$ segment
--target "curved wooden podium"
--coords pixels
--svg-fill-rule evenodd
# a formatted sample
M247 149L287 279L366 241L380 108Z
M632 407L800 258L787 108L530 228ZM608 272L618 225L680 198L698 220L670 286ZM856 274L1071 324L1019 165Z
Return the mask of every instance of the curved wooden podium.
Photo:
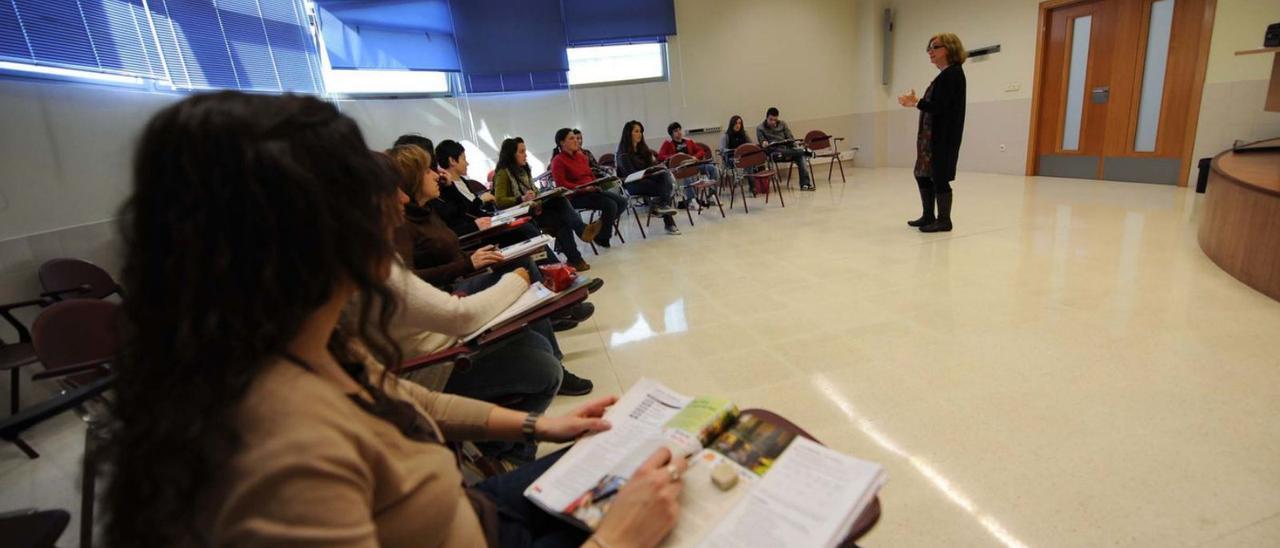
M1241 152L1225 151L1212 160L1208 189L1198 233L1199 244L1208 257L1224 270L1244 283L1276 300L1280 300L1280 150ZM1252 143L1250 147L1280 146L1280 138Z

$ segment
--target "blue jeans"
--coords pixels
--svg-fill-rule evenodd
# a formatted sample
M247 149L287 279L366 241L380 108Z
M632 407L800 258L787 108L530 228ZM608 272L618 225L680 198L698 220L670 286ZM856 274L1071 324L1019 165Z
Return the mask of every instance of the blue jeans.
M498 508L500 546L521 548L526 547L552 548L581 546L590 534L549 514L529 501L523 494L526 489L562 457L567 449L562 449L508 473L490 478L476 485L475 489L487 496Z
M714 164L706 164L698 167L702 177L696 176L683 179L679 183L684 189L684 193L686 200L692 201L696 198L694 189L688 186L690 184L702 178L708 178L714 181L719 181L719 172L717 168ZM711 187L711 192L715 192L717 187Z
M500 404L508 408L528 412L544 412L555 397L563 377L563 367L550 342L540 334L530 329L524 329L480 350L471 357L471 367L464 369L455 367L444 388L444 392ZM476 444L486 455L511 458L522 461L532 461L536 453L536 444L521 442L482 442Z
M806 187L812 184L808 170L805 151L798 148L780 148L772 151L772 156L775 161L788 161L794 164L799 171L799 179L801 187Z

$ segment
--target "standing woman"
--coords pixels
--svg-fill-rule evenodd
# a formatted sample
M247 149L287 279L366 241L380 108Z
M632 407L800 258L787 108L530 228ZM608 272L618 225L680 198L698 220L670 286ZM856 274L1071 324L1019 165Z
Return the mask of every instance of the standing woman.
M958 37L951 33L942 33L930 38L927 48L930 61L941 70L920 99L916 97L914 90L898 98L903 107L914 107L920 110L917 144L917 158L914 170L921 198L923 213L919 219L907 222L910 226L917 227L923 232L944 232L952 230L951 213L953 194L950 182L954 179L965 119L966 81L962 66L967 57L967 53ZM935 199L937 204L937 216L933 215Z

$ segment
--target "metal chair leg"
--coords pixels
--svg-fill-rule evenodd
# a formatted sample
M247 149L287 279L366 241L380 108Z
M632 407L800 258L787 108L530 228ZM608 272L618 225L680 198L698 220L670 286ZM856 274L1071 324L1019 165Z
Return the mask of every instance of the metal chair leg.
M94 512L96 500L96 472L95 458L97 442L97 429L92 421L87 424L81 488L82 492L81 509L80 540L80 548L91 548L93 543L94 523Z
M11 378L10 382L11 386L11 414L17 414L20 410L20 379L19 368L16 367L11 370Z

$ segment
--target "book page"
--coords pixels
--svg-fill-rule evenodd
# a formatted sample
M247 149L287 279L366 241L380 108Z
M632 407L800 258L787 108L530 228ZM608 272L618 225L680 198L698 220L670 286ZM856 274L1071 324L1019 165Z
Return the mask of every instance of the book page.
M504 260L509 260L515 258L546 245L552 243L554 239L546 235L539 235L524 241L513 244L509 246L498 249L498 252L502 255Z
M496 223L501 220L509 221L509 220L528 214L530 210L530 205L526 203L527 204L522 204L498 211L493 217L493 221Z
M679 413L664 425L669 438L682 448L681 454L692 455L699 451L728 428L738 416L738 408L729 399L718 397L700 396L695 398Z
M683 478L684 486L680 496L680 513L675 527L662 543L663 547L693 547L714 528L752 488L760 480L758 476L715 452L704 450L692 457ZM726 462L738 472L738 484L727 491L722 491L711 482L711 471L722 462Z
M463 342L469 341L490 329L522 314L555 297L555 293L540 283L535 282L531 284L521 296L506 309L475 331L463 338Z
M720 548L795 546L833 546L838 544L853 516L864 509L884 481L883 469L879 465L844 455L805 438L796 438L771 467L769 472L715 529L702 545Z
M525 491L526 498L553 514L562 514L585 493L594 488L608 475L621 475L627 477L656 449L668 443L661 427L692 400L650 379L640 379L604 416L612 425L611 429L580 440L564 456Z

